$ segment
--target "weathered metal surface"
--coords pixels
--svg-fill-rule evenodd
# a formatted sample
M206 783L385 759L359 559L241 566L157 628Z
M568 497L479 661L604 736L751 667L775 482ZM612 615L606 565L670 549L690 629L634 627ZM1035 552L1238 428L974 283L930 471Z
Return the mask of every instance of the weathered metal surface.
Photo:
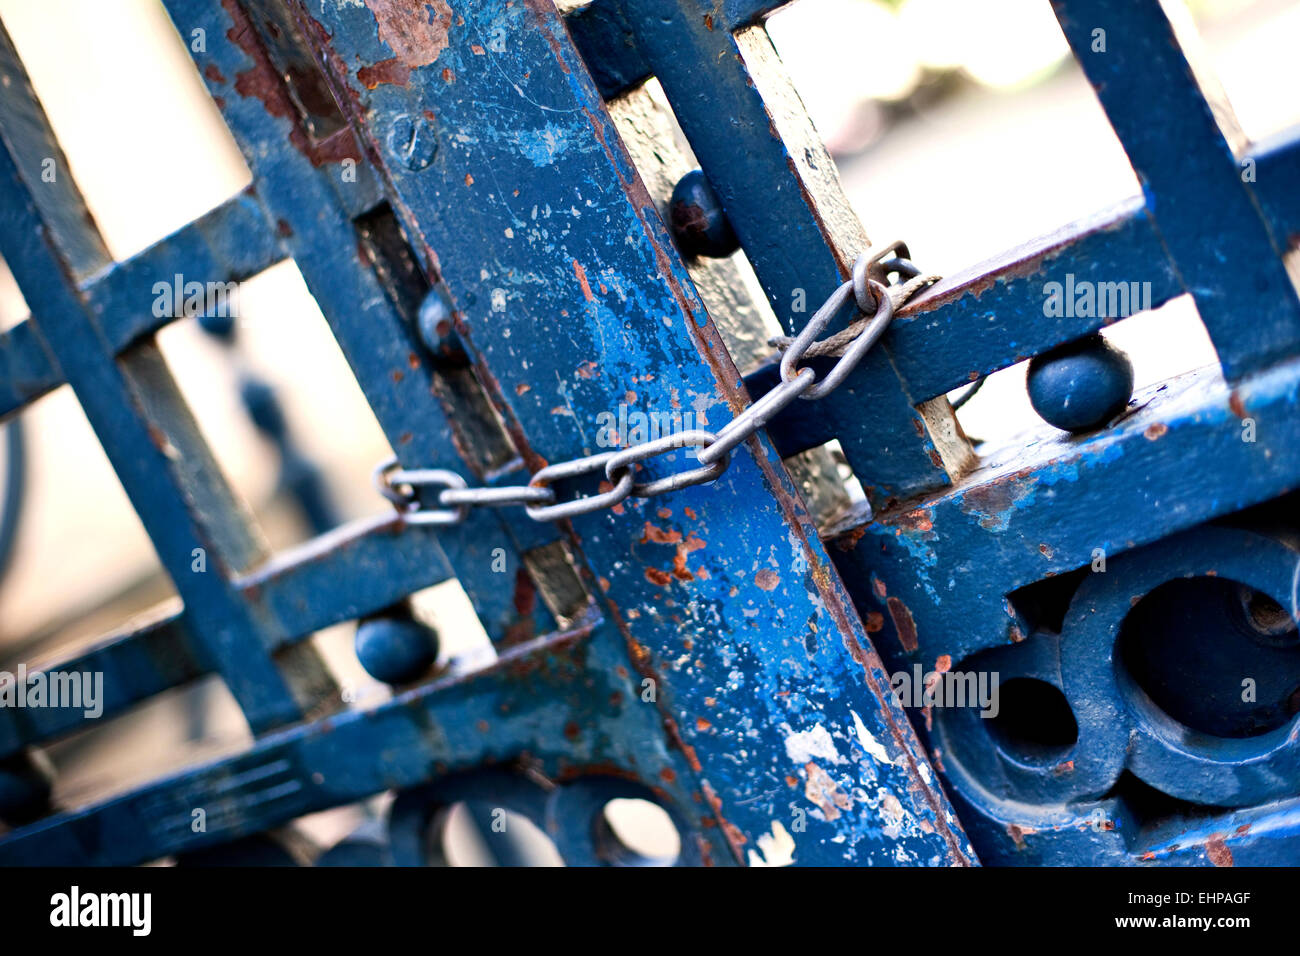
M987 863L1283 863L1300 852L1288 599L1294 604L1293 494L1300 485L1298 311L1281 256L1299 230L1294 132L1254 148L1226 137L1156 1L1060 0L1058 14L1144 184L1144 196L940 283L905 306L882 341L827 405L798 402L742 447L721 480L552 525L487 511L440 529L383 517L330 532L287 554L269 555L221 479L150 339L174 316L153 316L143 295L158 279L238 280L293 257L404 468L452 468L475 488L521 484L548 464L606 450L599 419L624 409L691 414L698 429L724 422L776 384L775 364L741 378L633 161L604 103L656 75L778 318L794 333L807 319L790 309L795 288L822 302L867 242L759 24L776 2L598 0L562 19L548 2L429 3L418 12L387 0L166 0L179 33L207 32L196 64L255 177L250 189L124 263L110 263L69 175L56 191L34 191L29 148L58 149L6 37L0 67L16 91L0 111L0 247L34 314L0 338L0 415L10 415L66 380L79 396L186 607L44 668L105 673L105 718L211 672L227 680L258 738L250 751L45 817L0 837L0 863L128 863L237 843L307 813L396 789L385 840L366 842L365 859L430 863L425 828L449 801L512 809L540 826L570 863L628 863L599 820L606 800L633 797L661 803L682 836L680 863L947 864ZM1119 420L1076 438L1047 430L1010 449L969 449L942 395L983 375L1092 333L1118 317L1046 313L1044 285L1149 281L1149 307L1190 291L1224 363L1139 394ZM313 631L395 607L414 591L456 577L500 655L489 668L453 667L369 710L344 707L307 657ZM838 439L878 514L858 508L820 538L779 458ZM1022 682L1002 701L1032 729L967 710L905 709L889 688L893 672L979 670ZM0 710L0 794L27 784L27 750L87 726L78 709ZM1163 586L1220 578L1197 593L1187 646L1220 655L1205 669L1133 641L1139 621L1175 627ZM1258 699L1208 708L1242 672L1257 669ZM1226 615L1256 643L1234 658L1209 622ZM1216 605L1234 581L1273 602ZM596 491L596 477L558 482L563 498ZM694 466L650 461L638 482ZM191 572L193 548L211 549L212 574ZM1091 53L1094 27L1107 30L1108 55ZM1200 228L1209 201L1219 228Z
M704 419L744 400L727 389L736 380L649 197L642 191L610 121L558 20L545 9L487 4L426 38L406 84L368 85L355 74L390 55L368 8L330 8L311 34L331 37L327 66L344 89L339 96L365 131L370 117L425 116L439 147L433 164L415 171L390 158L379 129L368 135L414 246L441 275L457 304L462 334L490 394L520 431L516 441L532 463L595 452L597 416L629 402L651 409L681 407ZM917 755L860 625L847 605L769 450L760 446L711 487L687 489L650 505L628 502L616 513L573 519L577 547L600 577L598 599L671 709L667 715L735 852L743 855L778 825L789 834L792 798L810 800L805 832L794 837L799 861L963 858L965 840L951 832L943 801L912 769ZM897 806L896 819L849 811L860 800L870 807ZM504 54L480 42L491 36L508 37ZM724 554L760 556L732 569ZM505 310L493 311L493 289L505 290ZM820 758L801 742L831 741ZM744 512L717 506L730 500L750 501ZM501 119L465 132L484 113ZM708 551L717 539L727 543L717 562ZM520 183L518 197L497 187L501 182ZM889 757L872 757L872 739ZM775 732L751 735L750 723Z
M1179 5L1123 0L1053 0L1053 7L1080 64L1093 87L1142 184L1146 204L1171 263L1192 296L1219 355L1225 376L1232 382L1248 372L1294 355L1300 344L1300 295L1282 260L1288 236L1274 234L1250 193L1236 155L1245 142L1226 100L1202 63L1188 12ZM1205 228L1206 211L1213 211L1214 229ZM1254 316L1248 324L1239 320L1242 315ZM1098 46L1099 29L1105 42Z

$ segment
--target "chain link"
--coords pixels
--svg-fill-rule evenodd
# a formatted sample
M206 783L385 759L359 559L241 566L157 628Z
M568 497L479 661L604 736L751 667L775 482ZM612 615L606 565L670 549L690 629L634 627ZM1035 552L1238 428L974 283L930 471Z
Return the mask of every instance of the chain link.
M731 450L747 440L796 399L821 399L845 381L887 328L897 309L939 277L925 274L911 261L906 243L897 241L869 248L856 258L850 278L840 285L794 337L774 337L768 343L783 352L780 364L781 382L715 433L694 428L632 446L546 466L534 474L526 486L470 488L462 475L446 469L402 469L395 457L380 464L373 474L377 490L394 505L407 524L448 525L463 522L474 507L524 506L527 516L539 522L557 521L614 507L629 497L650 498L717 479L729 467ZM635 482L633 472L637 465L684 448L695 448L701 466L647 482ZM558 501L552 484L560 480L599 475L606 489L567 501ZM817 338L837 313L852 300L861 317L825 340ZM813 368L799 365L804 359L835 356L839 359L820 382ZM419 494L421 488L437 490Z

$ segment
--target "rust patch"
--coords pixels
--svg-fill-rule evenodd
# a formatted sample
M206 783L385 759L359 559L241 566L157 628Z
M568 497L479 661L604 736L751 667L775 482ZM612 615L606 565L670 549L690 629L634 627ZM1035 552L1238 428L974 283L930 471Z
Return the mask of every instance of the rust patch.
M667 587L671 582L672 578L668 573L658 568L648 567L645 571L645 576L648 581L653 584L660 587Z
M1247 413L1244 404L1238 392L1234 390L1230 393L1229 402L1229 406L1234 415L1240 418L1247 418Z
M451 10L446 0L423 0L419 3L412 3L407 0L364 0L376 20L378 35L407 67L414 68L434 62L448 45L451 22Z
M1026 470L969 489L961 498L961 508L964 513L980 516L980 526L992 531L1005 525L1015 504L1030 493L1037 480Z
M409 66L404 62L396 58L392 58L362 67L356 73L357 79L369 90L373 90L380 85L395 85L405 87L408 83L411 71Z
M1167 425L1163 423L1156 423L1149 426L1144 432L1144 436L1149 440L1154 441L1159 439L1165 435L1169 430Z
M769 592L775 589L780 583L780 575L775 571L765 568L758 571L755 575L755 584L761 589Z
M929 509L917 509L903 514L898 517L896 523L900 527L922 532L927 532L933 530L932 515Z
M589 302L593 301L594 297L584 268L575 258L572 262L575 274L578 279L584 294L585 299Z
M868 612L866 616L864 624L865 628L868 633L877 633L883 629L884 616L878 612Z
M685 582L693 582L695 578L694 574L687 568L687 553L683 546L679 545L677 550L673 558L673 575L679 580Z
M812 803L820 808L827 821L833 821L852 806L848 796L841 792L828 774L813 761L809 761L805 766L807 777L805 788L805 795Z
M846 552L855 548L866 532L866 526L864 525L837 536L834 540L835 547L842 552Z
M918 645L917 632L913 616L902 600L896 597L888 597L887 606L900 642L906 652L910 653L916 650Z
M1206 845L1206 854L1211 863L1217 867L1234 867L1233 855L1222 837L1216 835L1209 840Z
M236 75L234 87L241 97L259 99L269 115L289 121L289 139L292 146L309 159L314 166L350 159L361 163L363 157L352 129L346 125L318 143L311 140L302 126L302 118L289 94L284 78L272 63L245 11L235 0L221 0L233 23L226 36L249 57L253 64L251 68Z

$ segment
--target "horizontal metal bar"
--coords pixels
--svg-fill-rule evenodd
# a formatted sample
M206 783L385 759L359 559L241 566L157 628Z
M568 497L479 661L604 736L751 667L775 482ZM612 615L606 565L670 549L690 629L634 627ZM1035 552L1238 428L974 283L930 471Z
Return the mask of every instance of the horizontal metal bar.
M453 579L453 572L434 532L430 529L407 526L393 514L357 520L279 555L255 571L236 580L235 584L260 618L269 619L276 650L315 631L379 610L416 591Z
M1188 374L1139 395L1139 406L1114 426L1085 439L1048 429L987 457L982 467L945 493L904 503L866 522L862 513L847 518L828 531L828 546L861 614L886 622L876 641L888 658L901 646L917 660L932 662L944 654L956 662L999 635L1018 641L1025 633L1003 596L1024 585L1091 564L1096 548L1110 556L1300 488L1300 419L1294 413L1300 397L1300 360L1293 360L1229 386L1215 367ZM1195 461L1213 462L1215 467L1189 467Z
M288 257L262 203L252 193L246 192L232 198L127 260L111 265L85 278L81 284L99 325L115 354L121 354L128 346L175 320L175 315L154 316L155 284L161 282L171 287L175 281L230 282L248 278ZM64 383L63 376L47 355L32 324L25 321L0 336L0 417L7 416Z
M417 591L452 579L452 573L434 535L423 529L406 527L394 515L360 519L278 556L234 584L264 625L263 634L269 635L268 652L276 653L324 628L378 611ZM25 747L42 743L122 713L148 698L213 672L215 668L193 636L191 622L179 610L126 632L110 635L72 655L31 665L29 673L103 673L102 712L88 719L83 708L0 708L0 758Z
M138 626L129 632L112 634L66 658L28 664L27 679L41 672L47 681L54 675L103 674L94 712L88 712L84 697L78 706L0 707L0 759L27 747L47 742L121 713L150 697L214 672L214 665L183 624L183 613L177 610Z
M63 383L62 375L49 355L34 324L26 319L0 335L0 418L5 418Z
M914 401L922 402L1117 321L1114 316L1045 315L1047 282L1065 283L1071 275L1078 283L1150 283L1140 292L1152 309L1184 291L1162 251L1160 241L1139 196L1122 204L1034 240L939 282L900 309L884 338L892 347L893 362ZM788 457L839 437L821 409L808 403L794 403L768 425L769 434L781 457ZM745 376L748 391L756 400L780 380L775 360Z
M0 838L0 865L128 865L262 831L307 813L358 800L391 788L408 788L441 775L529 753L544 772L581 772L584 758L575 758L572 726L580 726L591 741L585 756L593 771L634 764L629 754L640 746L621 723L634 721L645 711L629 682L610 669L590 669L584 653L592 624L544 637L504 652L493 666L462 676L447 677L399 696L371 710L350 710L261 739L250 751L174 775L82 809L59 813ZM611 694L621 694L625 704L592 709L592 700L608 701ZM204 810L206 831L196 833L192 825L196 808ZM538 693L539 674L543 674L547 693ZM638 772L657 772L652 759Z
M1139 196L1122 204L1038 238L937 283L902 308L885 337L893 346L893 357L915 401L927 400L1117 321L1120 316L1073 315L1070 308L1060 317L1046 315L1047 282L1065 283L1071 275L1076 283L1150 283L1141 296L1153 308L1186 291L1162 250L1161 241Z
M88 278L82 285L93 308L96 319L115 354L180 317L174 313L158 316L152 305L159 299L159 284L171 290L175 283L227 283L249 278L285 259L288 254L267 209L253 192L245 190L127 260L111 266ZM169 294L166 300L178 313L184 302Z

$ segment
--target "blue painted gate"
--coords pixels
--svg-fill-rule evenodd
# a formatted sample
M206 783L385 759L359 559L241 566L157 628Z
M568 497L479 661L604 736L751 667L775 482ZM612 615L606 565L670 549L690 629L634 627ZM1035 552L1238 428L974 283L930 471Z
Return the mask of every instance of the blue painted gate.
M726 423L784 380L775 359L745 375L703 297L711 275L663 221L668 198L624 117L647 78L657 78L717 200L705 245L730 228L789 334L807 321L788 307L795 288L817 303L835 293L868 243L763 31L764 0L599 0L562 15L546 0L165 0L180 36L204 35L195 63L254 174L251 188L130 260L112 262L69 176L42 182L41 158L62 156L7 37L0 182L0 249L32 311L0 341L0 413L10 416L64 382L75 392L185 604L178 615L105 640L49 670L103 672L108 718L207 673L223 677L257 738L251 750L82 807L52 806L33 749L83 727L79 709L0 710L0 863L124 864L187 855L388 790L399 793L386 823L385 859L425 862L424 830L443 807L466 798L530 817L570 863L630 863L599 821L608 800L639 797L662 805L682 835L680 863L926 865L1085 862L1295 862L1298 812L1295 499L1300 477L1300 301L1284 255L1300 233L1300 139L1242 145L1226 133L1157 0L1056 0L1053 8L1145 187L1142 198L918 292L840 388L820 402L793 402L741 444L718 479L560 520L529 521L521 507L459 509L452 478L412 479L410 469L451 470L472 488L516 488L550 465L601 453L600 421L624 407ZM400 462L397 514L353 524L275 557L258 548L153 343L152 286L160 276L236 282L288 257L296 261ZM1092 334L1109 319L1044 309L1044 288L1064 282L1150 282L1154 305L1191 292L1223 365L1131 398ZM1034 356L1036 403L1119 405L1007 455L980 457L959 429L947 392ZM499 653L490 667L429 671L398 608L410 593L456 577ZM345 703L306 638L352 619L377 643L370 665L399 685L393 700L364 710ZM867 500L820 534L782 460L836 439ZM898 675L997 674L998 716L896 697ZM533 505L594 494L603 474L547 474ZM638 475L661 478L683 467L654 459Z

